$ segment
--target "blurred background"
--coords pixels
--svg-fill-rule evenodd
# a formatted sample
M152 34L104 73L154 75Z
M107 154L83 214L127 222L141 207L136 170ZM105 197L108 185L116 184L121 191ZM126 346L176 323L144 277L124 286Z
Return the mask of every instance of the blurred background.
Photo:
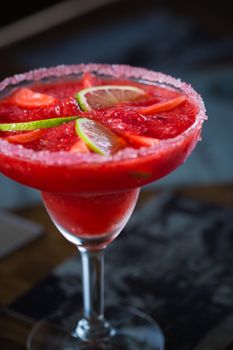
M145 67L172 75L188 82L202 95L205 102L209 119L203 130L203 140L186 164L164 179L149 186L164 187L177 187L181 185L231 183L233 178L232 146L233 114L233 25L231 1L223 0L219 2L198 0L191 2L180 0L175 1L137 0L69 0L65 1L43 0L30 2L22 0L13 4L9 0L1 10L0 25L0 79L11 75L39 67L45 67L60 64L74 64L85 62L121 63ZM40 200L38 193L0 176L1 193L0 198L0 207L15 207L35 203Z

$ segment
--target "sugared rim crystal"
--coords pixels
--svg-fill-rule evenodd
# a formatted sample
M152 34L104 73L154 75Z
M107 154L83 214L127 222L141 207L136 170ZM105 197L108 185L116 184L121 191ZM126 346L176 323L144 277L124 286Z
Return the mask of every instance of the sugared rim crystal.
M116 162L133 159L163 152L169 149L177 147L196 129L201 129L203 121L207 118L204 103L201 97L190 85L168 75L142 68L116 64L112 65L106 64L92 64L66 65L60 65L55 67L45 68L41 68L7 78L0 83L0 94L7 88L12 88L16 85L22 83L39 81L46 78L53 78L65 77L71 75L81 74L85 72L95 72L99 75L105 75L117 79L132 79L141 80L142 82L164 84L169 87L179 89L184 92L191 102L198 106L198 111L195 122L187 129L184 132L173 138L162 140L157 144L150 147L143 147L138 149L126 148L111 156L106 157L98 154L78 154L65 151L54 152L46 151L35 151L24 147L20 145L10 143L4 140L0 140L0 152L10 157L30 160L32 162L37 162L49 165L74 165L86 163L97 163Z

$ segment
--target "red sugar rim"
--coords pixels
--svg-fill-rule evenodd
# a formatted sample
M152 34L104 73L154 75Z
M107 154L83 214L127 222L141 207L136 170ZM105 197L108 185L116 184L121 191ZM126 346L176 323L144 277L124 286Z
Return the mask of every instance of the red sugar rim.
M53 78L66 77L70 75L76 75L88 72L94 72L99 75L106 75L116 79L135 79L145 83L160 84L172 88L178 89L185 93L190 102L194 103L199 109L194 123L182 133L173 138L162 140L157 144L150 147L143 147L138 149L126 148L111 156L106 157L98 154L78 154L65 151L54 152L46 151L36 151L26 148L21 145L10 143L4 140L0 140L0 152L10 157L24 159L49 165L74 165L86 163L99 163L116 162L133 159L154 154L158 154L172 148L176 147L195 130L200 130L205 119L207 119L204 103L201 97L190 85L168 75L158 72L151 71L143 68L127 66L126 65L90 64L81 64L77 65L63 65L47 68L41 68L7 78L0 83L0 94L7 88L14 88L17 84L24 83L32 83L47 78Z

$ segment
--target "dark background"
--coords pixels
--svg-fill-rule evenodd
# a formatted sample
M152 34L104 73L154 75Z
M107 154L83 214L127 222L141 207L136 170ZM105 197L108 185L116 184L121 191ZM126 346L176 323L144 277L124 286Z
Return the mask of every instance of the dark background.
M42 32L43 24L47 22L45 16L41 16L41 33L30 37L30 29L25 37L29 38L9 46L5 45L1 50L1 77L39 66L36 57L24 57L35 49L40 52L40 65L47 66L53 64L98 61L125 63L145 66L155 69L160 67L171 73L180 63L186 69L192 69L210 67L221 64L225 65L232 64L233 43L228 39L232 38L233 30L232 12L233 8L231 1L185 1L181 0L171 1L155 1L151 0L137 1L128 0L116 1L106 6L98 6L98 1L88 0L84 2L94 3L90 7L97 8L83 15L79 16L79 7L82 7L83 1L77 0L73 2L66 1L77 13L77 17ZM16 2L12 6L11 2L1 10L1 28L37 12L65 1L46 0L33 2L24 1ZM67 46L73 39L77 41L72 46L72 50L67 50ZM105 36L105 49L97 44L102 42ZM190 51L190 57L185 59L184 54ZM154 26L149 27L148 22L154 21ZM85 42L79 43L79 39L85 37ZM128 45L126 50L123 44L126 40ZM114 41L111 41L111 33L114 33ZM53 17L56 17L56 10L54 6ZM61 57L62 46L64 51ZM55 48L54 54L50 52ZM111 52L112 47L116 48ZM109 51L105 50L109 47Z

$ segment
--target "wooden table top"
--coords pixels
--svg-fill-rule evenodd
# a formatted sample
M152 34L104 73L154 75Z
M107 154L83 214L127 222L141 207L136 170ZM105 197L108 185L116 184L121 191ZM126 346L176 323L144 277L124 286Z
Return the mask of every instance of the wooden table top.
M76 248L62 237L53 224L42 206L22 209L13 211L17 214L23 217L42 224L45 230L46 234L24 247L0 261L0 304L1 308L0 321L0 350L26 349L26 338L32 326L31 320L24 319L17 315L12 314L7 308L7 306L34 286L38 282L42 279L56 266L67 258L76 255ZM177 190L177 193L207 202L224 206L233 206L233 184L217 185L193 187L182 188ZM144 191L139 199L138 206L142 205L150 198L152 198L158 194L157 192L148 192Z

